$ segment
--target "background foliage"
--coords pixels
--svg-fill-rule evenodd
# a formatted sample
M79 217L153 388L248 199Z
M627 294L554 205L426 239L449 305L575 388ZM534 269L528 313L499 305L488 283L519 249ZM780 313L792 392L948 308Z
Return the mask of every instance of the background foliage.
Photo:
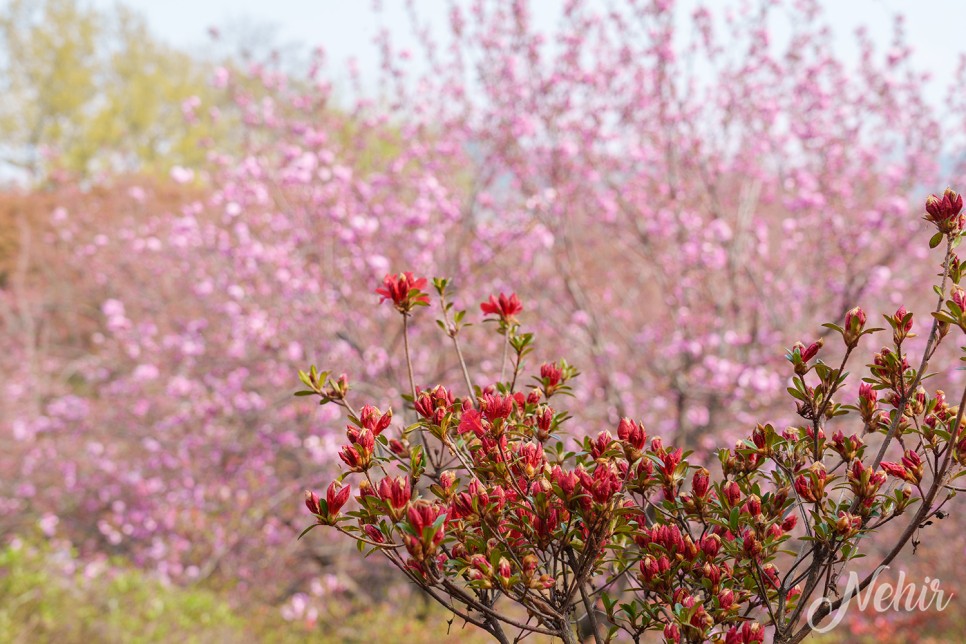
M386 571L356 565L337 542L297 544L302 489L330 479L341 428L331 416L290 400L301 364L347 365L366 396L403 383L400 340L386 312L360 319L381 276L400 270L454 277L467 293L499 292L508 273L534 319L545 321L535 359L554 360L564 354L580 368L578 426L593 434L625 413L699 450L730 441L754 421L783 421L774 410L785 386L775 367L793 341L817 337L819 321L838 318L855 301L871 311L929 277L910 268L925 263L906 243L921 225L918 189L958 178L947 160L960 158L955 125L966 113L959 102L931 105L921 94L925 71L915 66L899 20L886 48L862 33L857 61L830 54L831 29L813 1L700 8L692 13L665 1L622 3L610 13L581 2L565 3L554 33L538 33L525 2L457 2L441 37L414 19L422 49L403 52L385 35L374 44L384 56L378 95L334 87L332 67L318 51L298 70L262 59L203 60L158 42L130 11L98 12L70 0L7 3L0 18L3 106L0 110L0 153L27 178L0 198L0 363L3 373L0 418L0 532L6 541L39 531L79 563L106 557L181 587L219 595L208 610L230 630L239 627L222 598L247 615L267 605L294 621L342 601L380 605L396 591L374 584ZM448 379L457 366L428 339L417 359L419 384ZM499 371L500 347L481 330L473 341L494 342L475 369ZM948 529L948 547L963 550L961 531ZM16 564L21 570L43 566L43 557ZM941 553L921 552L924 571Z

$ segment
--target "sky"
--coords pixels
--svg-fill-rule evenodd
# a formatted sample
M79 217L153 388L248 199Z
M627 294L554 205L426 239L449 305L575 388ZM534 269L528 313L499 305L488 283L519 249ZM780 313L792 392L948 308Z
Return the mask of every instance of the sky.
M373 15L371 0L122 0L124 4L144 15L155 33L173 45L202 51L208 41L207 28L236 29L243 25L245 32L274 32L275 43L294 43L310 46L323 45L334 68L350 57L356 57L364 81L375 77L378 62L371 41L381 23L388 26L397 40L405 42L409 32L403 0L383 0L384 12L382 22ZM865 24L877 42L885 44L891 38L892 18L897 12L906 15L908 39L913 44L918 67L930 69L937 79L951 76L955 70L960 52L966 52L966 0L820 0L836 34L836 47L848 57L855 53L854 29ZM445 20L445 0L415 0L421 15L441 26ZM559 0L533 0L536 23L549 30L553 25L553 14ZM96 6L110 9L118 0L90 0ZM927 90L936 99L942 99L939 82ZM711 0L711 5L727 0ZM683 5L695 4L684 0Z

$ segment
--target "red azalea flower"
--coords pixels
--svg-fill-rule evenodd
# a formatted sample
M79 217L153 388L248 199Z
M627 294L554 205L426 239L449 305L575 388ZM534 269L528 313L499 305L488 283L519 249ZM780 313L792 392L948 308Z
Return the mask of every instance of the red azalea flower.
M498 298L492 295L489 297L488 301L481 303L480 308L485 315L497 315L505 323L516 323L516 315L523 311L523 307L515 292L508 296L501 292Z
M407 314L415 307L421 305L428 305L429 301L428 295L422 291L427 282L427 278L415 278L412 272L399 273L401 274L386 275L383 280L383 285L375 290L375 294L381 295L380 304L387 300L391 300L396 309L402 313Z

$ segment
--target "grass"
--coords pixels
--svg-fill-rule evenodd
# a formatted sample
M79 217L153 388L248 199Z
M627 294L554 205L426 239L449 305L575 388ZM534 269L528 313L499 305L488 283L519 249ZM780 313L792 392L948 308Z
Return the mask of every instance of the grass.
M113 565L96 575L86 575L80 570L72 571L70 554L21 544L0 548L0 642L15 644L54 642L138 643L170 642L208 644L254 642L285 644L292 642L380 642L403 641L414 644L434 644L438 642L482 643L492 641L472 626L462 630L457 622L449 629L443 609L419 607L425 618L407 617L385 605L365 610L346 610L339 620L311 625L283 620L278 609L270 606L241 609L232 606L224 597L208 589L175 587L162 582L139 570Z

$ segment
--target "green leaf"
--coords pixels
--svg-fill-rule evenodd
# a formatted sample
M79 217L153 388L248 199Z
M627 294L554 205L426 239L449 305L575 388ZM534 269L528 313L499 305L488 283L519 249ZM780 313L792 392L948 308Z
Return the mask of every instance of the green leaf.
M929 247L932 249L937 247L941 243L945 233L938 232L932 236L929 242Z
M320 524L316 523L309 526L299 534L298 539L299 540L309 532Z

